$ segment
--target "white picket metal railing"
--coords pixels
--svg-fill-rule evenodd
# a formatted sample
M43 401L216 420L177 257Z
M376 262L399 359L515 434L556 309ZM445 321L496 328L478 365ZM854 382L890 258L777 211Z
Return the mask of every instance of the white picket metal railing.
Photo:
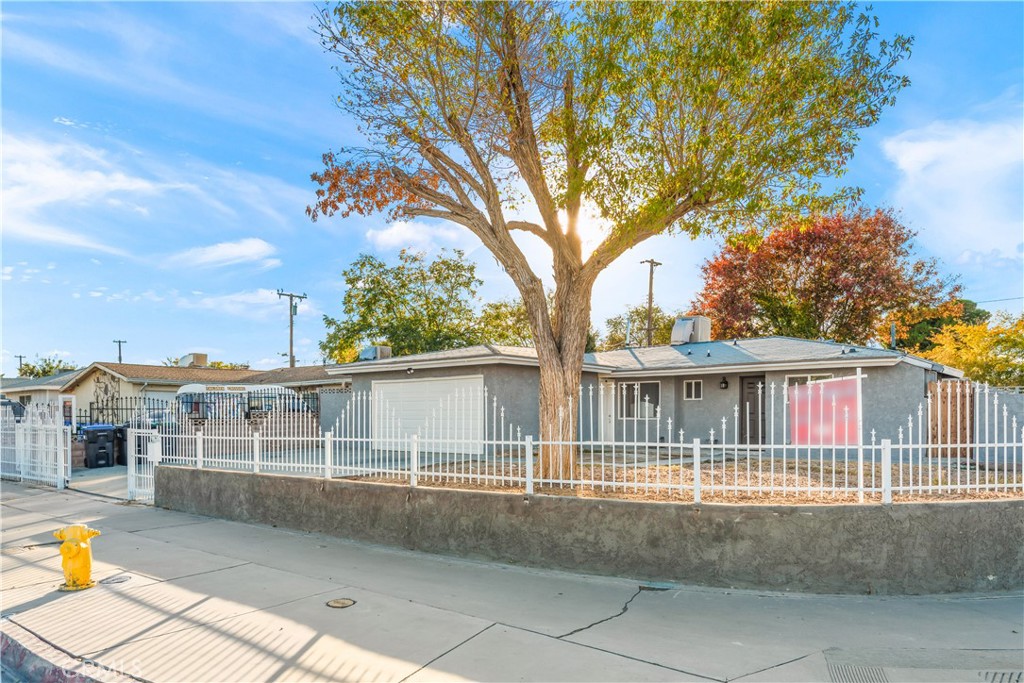
M71 427L64 424L63 414L59 406L46 403L26 405L23 414L17 416L11 407L4 407L0 413L0 478L11 481L35 483L60 489L67 487L71 469Z
M711 500L888 501L897 498L977 494L1020 495L1024 490L1021 468L1024 449L1024 422L1010 412L1001 393L986 386L962 382L938 384L905 425L885 437L863 422L859 376L794 385L758 385L753 398L720 419L706 434L688 434L663 418L656 400L640 394L640 383L586 388L566 404L561 416L575 415L575 429L556 430L567 438L534 437L513 423L498 398L486 388L461 390L438 398L433 410L414 425L402 424L398 410L379 395L355 391L331 429L321 429L312 415L302 412L270 412L247 420L192 420L186 413L155 429L129 431L129 488L132 498L152 499L154 466L159 462L194 467L321 477L359 478L416 485L445 485L589 495L600 494L699 502Z

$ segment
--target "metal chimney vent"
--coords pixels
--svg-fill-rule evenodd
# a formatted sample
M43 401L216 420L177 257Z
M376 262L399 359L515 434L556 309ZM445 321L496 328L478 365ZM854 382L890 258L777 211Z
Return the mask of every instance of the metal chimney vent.
M689 343L706 342L711 340L711 320L705 316L695 315L693 316L679 317L673 326L670 341L670 345L680 345Z

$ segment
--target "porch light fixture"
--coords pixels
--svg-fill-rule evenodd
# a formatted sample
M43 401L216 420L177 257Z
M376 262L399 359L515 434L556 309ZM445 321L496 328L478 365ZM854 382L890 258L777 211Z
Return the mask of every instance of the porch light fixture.
M720 388L724 390L728 388L729 384L727 378L723 377L719 384Z

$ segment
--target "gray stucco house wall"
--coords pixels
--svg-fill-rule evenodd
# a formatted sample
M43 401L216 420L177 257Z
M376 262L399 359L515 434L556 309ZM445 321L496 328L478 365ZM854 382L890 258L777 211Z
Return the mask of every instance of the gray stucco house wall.
M862 371L863 442L888 438L897 441L901 426L906 431L909 418L917 419L917 409L925 403L929 382L962 376L960 372L889 350L785 338L762 338L636 349L590 354L584 360L583 387L579 409L579 438L679 442L681 429L684 441L721 442L724 417L726 443L744 443L750 430L750 443L790 443L790 421L783 399L784 383L813 376L847 377ZM539 438L539 375L535 350L511 347L483 346L339 366L339 372L351 373L352 394L330 394L323 396L321 418L325 429L331 428L353 396L372 395L374 383L445 378L478 378L487 391L486 433L490 435L503 424L508 433ZM648 406L625 409L622 405L623 390L636 398L637 382L642 396L655 384L661 420L646 418ZM756 383L763 382L764 420L758 427ZM1006 399L1019 412L1024 396L1013 394ZM774 414L771 405L771 384L775 383ZM699 383L699 399L695 394L694 383ZM747 400L752 402L747 423Z
M488 435L497 422L499 432L502 424L514 433L518 429L523 437L528 435L537 437L540 431L539 408L539 374L536 367L490 363L478 364L467 362L450 367L414 368L411 374L405 365L352 374L352 393L329 395L322 398L321 423L324 429L330 429L340 417L354 395L369 395L372 391L374 382L413 379L459 378L480 376L487 391L486 413ZM589 386L597 386L597 375L591 371L583 374L583 392L589 391ZM583 415L585 420L590 420L589 409L585 404ZM446 396L438 396L439 404Z
M616 376L617 383L646 382L660 382L662 420L672 417L673 441L679 441L678 430L683 430L686 443L698 438L704 443L711 443L713 430L715 443L721 443L724 417L726 438L729 443L744 442L748 407L750 421L757 420L758 407L756 398L746 402L742 395L743 377L763 383L762 396L764 442L789 443L789 418L782 415L787 409L783 395L785 383L795 376L830 375L834 378L854 376L857 368L842 367L818 368L806 371L796 370L734 373L725 369L705 374L655 378ZM895 442L900 426L906 430L907 418L913 415L916 422L917 409L925 400L928 383L936 380L938 374L934 371L902 363L891 366L867 367L862 369L864 442L871 442L870 429L876 429L876 439L890 438ZM687 381L701 381L701 399L685 399L684 385ZM618 421L616 436L629 440L633 438L634 427L630 421ZM719 388L723 379L729 384L726 389ZM770 432L774 424L774 441ZM771 386L774 382L774 397Z

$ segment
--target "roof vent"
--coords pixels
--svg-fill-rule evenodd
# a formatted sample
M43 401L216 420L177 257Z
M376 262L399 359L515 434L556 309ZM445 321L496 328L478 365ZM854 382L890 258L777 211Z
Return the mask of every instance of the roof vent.
M207 367L208 363L208 354L204 353L190 353L180 358L178 364L179 367Z
M696 315L677 318L672 329L670 341L671 345L680 345L690 343L707 342L711 340L711 320L705 316Z
M358 358L359 361L368 361L388 359L392 357L392 350L390 346L378 345L363 348L360 352Z

